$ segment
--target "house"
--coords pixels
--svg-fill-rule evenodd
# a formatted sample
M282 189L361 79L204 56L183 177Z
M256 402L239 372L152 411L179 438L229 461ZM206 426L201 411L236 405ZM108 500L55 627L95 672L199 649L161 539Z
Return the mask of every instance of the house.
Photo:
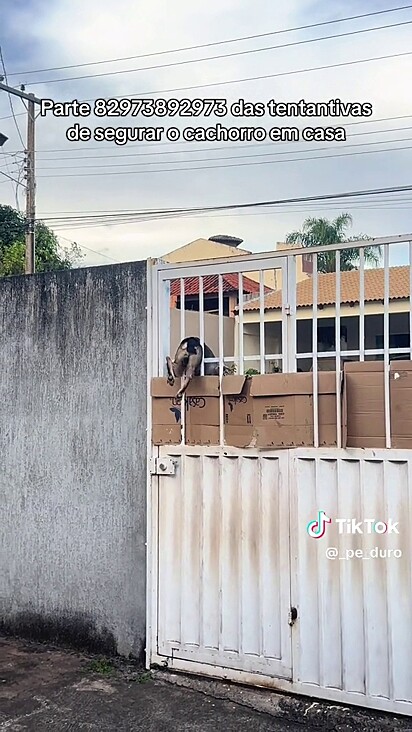
M223 316L235 317L235 309L239 302L239 278L237 274L222 274ZM218 315L219 309L219 275L208 275L203 277L203 311ZM200 311L200 285L198 277L189 277L184 280L184 310L189 311ZM258 296L260 291L259 283L243 275L242 281L243 299L253 296ZM171 280L170 289L171 307L181 309L181 286L180 279ZM265 287L263 292L267 293L272 292L271 288Z
M391 358L410 358L410 266L398 266L389 268L389 347L399 351L391 354ZM384 270L379 268L364 270L364 349L382 353L370 353L369 358L383 359L384 319ZM360 279L359 270L340 272L340 311L341 351L350 353L359 350L360 318ZM318 274L317 341L315 347L320 353L335 350L336 273ZM299 370L308 371L313 366L311 361L313 325L313 280L309 277L297 283L296 291L297 321L297 354ZM265 307L265 352L274 356L276 366L276 354L282 353L282 291L278 290L265 295L264 303ZM244 343L244 355L259 354L260 319L259 314L259 297L243 303Z
M201 260L228 259L251 254L248 250L239 247L243 240L232 236L224 235L216 235L208 239L200 238L163 255L161 259L166 262L185 265L189 263ZM233 356L235 333L234 320L235 310L239 300L239 279L237 273L223 275L223 301L224 357ZM204 336L207 343L216 354L218 351L218 331L215 319L218 309L218 275L203 277ZM200 309L200 290L198 277L184 277L185 311L184 329L193 335L200 337L200 326L198 313ZM170 281L170 324L171 332L170 337L172 350L176 348L181 338L181 321L179 312L181 308L181 292L180 277ZM251 271L243 274L243 302L260 295L260 272ZM278 269L264 270L264 291L266 295L273 291L282 287L282 271ZM310 262L304 255L296 258L297 281L305 281L310 275ZM298 245L293 247L285 243L278 243L275 250L301 249ZM252 326L251 348L254 341L254 331Z
M227 257L233 257L251 253L250 251L238 248L243 240L235 237L224 235L216 235L208 239L202 238L197 239L166 254L161 257L164 261L172 263L186 263L199 260L208 259L213 259Z
M170 252L162 255L161 259L166 262L187 264L194 261L215 259L222 258L234 258L243 255L252 254L249 250L239 248L243 240L232 236L224 235L215 235L208 239L202 238L197 239ZM273 269L265 271L264 276L264 282L265 286L274 290L282 288L281 271ZM306 280L309 276L307 261L303 256L297 258L297 281ZM284 243L276 243L276 251L294 248L300 249L299 245L291 245ZM252 280L259 283L260 278L259 271L247 272L247 276Z

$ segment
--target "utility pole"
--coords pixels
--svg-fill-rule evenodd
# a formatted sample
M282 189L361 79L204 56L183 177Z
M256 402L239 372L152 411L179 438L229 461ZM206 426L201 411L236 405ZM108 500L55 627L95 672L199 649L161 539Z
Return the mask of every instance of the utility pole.
M35 191L36 187L35 178L35 103L32 97L28 102L27 139L26 162L26 233L25 240L26 244L25 257L25 270L26 274L33 274L35 271ZM31 97L35 96L30 94Z
M34 95L25 93L23 89L19 90L9 86L3 83L3 77L0 77L0 89L10 94L20 97L28 102L27 109L28 113L27 128L26 171L26 232L25 241L26 245L25 262L25 270L26 274L33 274L35 271L35 192L36 188L35 177L35 104L41 104L41 100Z

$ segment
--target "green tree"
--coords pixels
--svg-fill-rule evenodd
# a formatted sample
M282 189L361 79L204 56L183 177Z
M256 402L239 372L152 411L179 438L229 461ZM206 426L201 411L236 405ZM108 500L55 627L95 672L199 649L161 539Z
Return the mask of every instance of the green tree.
M23 274L25 270L25 217L10 206L0 205L0 276ZM36 259L35 265L38 272L72 268L83 256L80 249L76 243L72 243L69 247L65 248L60 246L57 236L43 222L37 222L35 227Z
M346 231L352 224L352 218L350 214L344 213L331 221L324 218L308 218L303 222L302 230L289 233L286 237L286 243L293 244L299 243L304 247L326 246L338 243L359 240L371 240L370 236L362 235L354 237L346 237ZM340 270L344 271L357 269L359 265L359 248L341 250L340 259ZM318 253L317 262L319 273L335 272L335 263L336 259L335 252ZM381 260L381 247L364 247L365 263L370 266L377 266Z

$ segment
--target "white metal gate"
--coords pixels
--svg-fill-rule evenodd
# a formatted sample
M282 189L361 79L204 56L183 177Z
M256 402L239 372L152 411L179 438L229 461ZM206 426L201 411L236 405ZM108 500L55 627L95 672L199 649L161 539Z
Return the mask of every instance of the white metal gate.
M412 450L342 449L338 440L337 448L301 448L293 450L241 450L224 445L222 429L217 447L181 445L154 447L151 442L150 377L164 375L165 356L171 353L171 282L180 282L179 336L186 337L185 283L199 278L199 337L205 341L203 298L206 277L217 277L218 316L216 320L219 367L236 362L240 374L252 363L264 373L273 362L283 371L296 372L299 359L312 358L314 377L315 447L318 443L316 375L318 360L326 356L316 352L317 294L318 280L315 260L313 280L313 338L311 351L298 353L296 334L296 256L258 255L215 262L196 262L186 265L149 263L148 321L149 325L148 390L148 457L153 467L148 479L148 605L147 664L165 664L175 669L291 691L317 697L412 715L412 643L409 630L412 617L412 493ZM321 508L335 516L363 519L389 517L402 523L400 540L395 535L387 547L402 551L402 561L330 561L325 553L330 541L312 541L305 527ZM258 352L249 353L243 319L243 282L251 273L258 274L259 292ZM225 274L236 276L242 296L236 316L241 336L232 353L226 352L223 316ZM276 269L283 279L279 338L267 338L265 312L265 274ZM389 347L389 240L376 242L385 246L384 348L369 352L384 355L386 398L390 354L398 355L400 349ZM359 348L348 353L363 361L368 355L364 342L364 258L361 254ZM329 536L341 552L372 549L370 537L336 537L336 531ZM340 279L337 275L335 350L329 354L340 364ZM389 403L385 398L386 427L390 426ZM158 462L167 465L163 475ZM340 408L337 403L337 420L340 424Z
M151 662L165 662L176 667L185 662L193 669L199 664L291 680L290 572L289 567L289 509L286 453L244 452L222 446L194 448L182 444L175 447L150 447L151 458L159 461L172 460L176 466L171 475L152 475L150 488L152 565L150 576L152 592L150 607L153 626L151 636ZM278 272L286 286L288 274L286 257L261 261L258 268L252 257L221 263L217 273L215 264L195 263L185 266L155 266L150 271L152 289L148 304L154 308L150 318L153 336L152 375L163 375L165 358L173 349L170 336L170 283L178 281L184 294L185 282L200 275L202 292L203 277L218 276L217 291L220 317L216 319L220 373L233 356L225 356L223 322L224 275L235 273L241 289L248 280L248 271L260 270L258 295L262 304L265 293L264 271ZM282 322L275 354L265 347L263 308L259 336L259 362L263 370L271 358L287 369L289 303L285 285ZM253 356L244 353L243 340L238 349L241 373ZM180 314L179 340L187 335L185 320L187 316L183 307ZM201 303L199 309L199 335L204 340L204 311Z
M289 538L289 519L287 487L287 455L247 456L187 448L175 452L168 450L163 452L177 459L177 472L174 476L161 477L159 481L158 538L159 573L158 618L158 654L173 660L177 659L291 679L291 638L288 614L290 605Z

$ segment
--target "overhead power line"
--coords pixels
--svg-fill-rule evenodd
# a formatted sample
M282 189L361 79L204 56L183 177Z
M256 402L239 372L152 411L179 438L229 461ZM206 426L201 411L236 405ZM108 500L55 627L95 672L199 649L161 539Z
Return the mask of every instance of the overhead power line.
M17 113L13 115L13 114L8 115L1 117L0 116L0 120L4 120L11 119L14 117L24 116L27 114L24 112L20 113Z
M406 10L412 8L412 4L410 4L388 9L355 15L343 18L338 18L331 20L257 34L201 44L136 55L81 63L69 65L30 70L18 71L9 74L9 76L25 76L30 74L64 70L126 61L152 57L195 50L251 40L304 30L345 22Z
M159 216L175 213L179 215L186 213L193 213L236 210L277 206L286 204L299 203L319 202L323 201L344 200L352 198L363 198L367 196L381 196L396 193L412 192L412 184L404 186L394 186L386 188L359 190L361 191L349 191L341 193L289 198L245 203L227 204L216 206L206 206L179 208L157 209L145 209L123 214L126 220L132 216L152 214L154 216ZM116 214L104 215L77 217L75 218L108 220L109 221ZM51 222L58 220L61 221L62 217L46 217L41 220ZM70 223L71 218L67 217L65 220Z
M53 153L53 160L55 152L70 152L74 149L77 153L80 150L100 150L105 149L102 144L90 146L81 144L77 147L72 143L68 143L69 146L65 148L38 148L35 153ZM343 122L345 128L357 125L372 124L387 121L391 121L401 119L408 119L412 118L412 114L408 115L404 115L373 119L361 120L353 122ZM140 148L147 149L149 146L154 147L153 143L142 143L138 144L127 144L127 150ZM164 141L155 144L156 149L165 146L175 147L176 143ZM385 132L390 130L380 130L376 131L370 131L363 133L353 133L351 136L358 134L377 134L381 132ZM209 147L205 147L204 150L215 150L217 147L209 143ZM6 153L10 155L19 154L19 150ZM248 145L239 145L239 147L248 147ZM190 152L186 149L179 152ZM173 150L169 152L177 153L178 151ZM229 147L234 148L234 143ZM265 143L254 143L262 145ZM69 157L61 159L71 159ZM166 154L166 152L158 154Z
M331 204L309 204L300 208L295 206L291 206L286 208L277 208L274 210L268 210L256 212L249 212L245 211L233 214L229 213L217 213L213 214L195 213L172 214L162 217L161 220L168 220L182 217L186 219L195 218L237 218L247 216L264 216L284 214L294 214L299 213L307 215L317 211L339 211L341 207ZM115 226L125 224L148 223L159 220L155 217L140 216L126 221L118 221L110 222L110 226ZM104 225L100 223L91 223L87 224L58 226L57 231L71 229L96 229L100 228ZM351 204L351 210L382 210L382 205L370 206L361 204L357 205ZM394 210L407 211L412 210L412 207L405 207L389 206L384 208L387 210Z
M103 257L113 262L114 263L118 263L118 260L114 259L100 251L96 250L93 249L82 244L78 244L79 247L93 253Z
M77 218L81 219L90 215L101 215L106 217L111 216L115 217L120 215L127 214L136 215L135 209L105 209L94 209L79 211L44 211L38 214L38 218L43 220L47 217L55 216L64 220L68 215L74 219ZM404 203L408 205L412 203L412 198L408 191L403 191L399 193L390 193L385 195L385 199L378 202L380 206L390 203ZM377 203L372 193L371 195L363 198L358 205L373 203ZM325 205L335 205L330 202L326 202ZM319 205L316 201L313 205ZM150 213L151 209L145 210ZM59 220L57 218L53 220Z
M165 218L169 216L179 216L190 215L195 212L191 211L179 210L173 213L166 212L154 213L137 213L129 210L126 215L124 214L120 211L109 214L104 213L100 216L94 215L79 214L79 218L61 216L61 218L52 219L47 217L46 213L39 215L39 220L48 221L51 226L75 225L90 222L96 223L99 225L111 225L117 221L128 221L141 220L145 217L149 220L155 220ZM391 193L381 200L376 197L366 197L363 199L355 202L357 206L364 207L374 205L391 208L395 205L400 211L404 208L408 209L412 203L412 199L410 193L405 193L393 198ZM338 204L331 202L320 203L318 202L310 202L304 205L311 207L328 206L335 208ZM296 204L281 204L275 207L276 212L280 209L289 208ZM196 215L203 213L201 209ZM351 202L350 206L353 207L355 204Z
M7 173L2 170L0 170L0 175L2 175L11 181L12 181L18 185L23 185L19 180L11 176Z
M73 240L58 234L58 238L68 242L88 251L98 255L109 260L114 263L120 263L115 259L107 255L100 251L93 249Z
M38 157L37 159L45 162L58 161L86 160L117 159L124 159L134 157L145 157L157 155L172 155L213 152L223 150L241 150L253 148L253 149L269 147L273 148L287 143L255 143L251 144L247 144L215 146L207 148L188 148L188 145L184 149L160 151L131 153L127 153L122 155L117 154L101 155L85 155L73 156L46 158ZM360 136L380 134L399 131L407 131L412 129L412 125L405 127L401 127L355 133L351 134L349 138ZM128 145L126 149L137 147L133 145ZM381 144L388 141L382 140ZM315 148L318 150L324 148Z
M217 55L160 64L123 70L111 71L70 77L66 77L54 79L36 79L25 85L32 86L39 83L46 84L53 84L66 82L99 78L110 76L122 75L160 69L195 64L203 62L235 57L288 48L303 45L315 43L322 41L347 37L403 26L410 25L412 20L409 20L391 24L386 24L381 26L339 33L312 39L305 39L267 47L231 52Z
M188 171L211 170L225 168L277 164L275 165L292 162L300 162L314 160L321 160L330 158L351 157L357 155L364 155L381 153L402 151L412 149L412 146L404 146L397 148L389 148L378 150L359 151L351 153L336 154L298 158L289 158L278 160L237 163L232 163L220 165L193 166L189 167L173 168L165 168L154 170L111 171L109 175L140 175L173 172ZM98 173L65 173L53 175L48 174L37 176L40 178L65 178L74 177L79 178L83 177L108 175L108 173L103 171Z
M291 150L261 153L255 153L243 155L222 156L213 158L208 157L177 161L172 161L172 164L179 163L179 164L203 162L213 162L223 160L240 160L248 158L275 157L282 155L308 153L326 150L339 150L357 147L371 146L404 142L410 142L412 138L397 138L390 140L356 143L345 145L322 146L308 149ZM139 163L112 163L77 165L69 165L65 166L65 170L73 169L78 170L89 169L127 167L160 165L165 164L164 160ZM39 170L57 170L56 166L46 166L37 168ZM320 159L324 156L320 156Z
M214 87L270 79L335 68L339 68L349 66L378 61L404 57L412 55L412 51L372 57L333 64L324 65L315 67L308 67L301 69L287 71L270 74L223 81L219 81L182 87L169 88L165 89L140 92L129 94L112 95L111 98L122 98L149 97L160 94L184 91ZM80 101L95 102L95 97Z
M23 149L24 151L25 146L21 132L17 121L12 99L10 93L8 93L8 96L11 113L11 117L12 117ZM7 85L7 74L3 55L1 45L0 47L0 60L5 81Z

